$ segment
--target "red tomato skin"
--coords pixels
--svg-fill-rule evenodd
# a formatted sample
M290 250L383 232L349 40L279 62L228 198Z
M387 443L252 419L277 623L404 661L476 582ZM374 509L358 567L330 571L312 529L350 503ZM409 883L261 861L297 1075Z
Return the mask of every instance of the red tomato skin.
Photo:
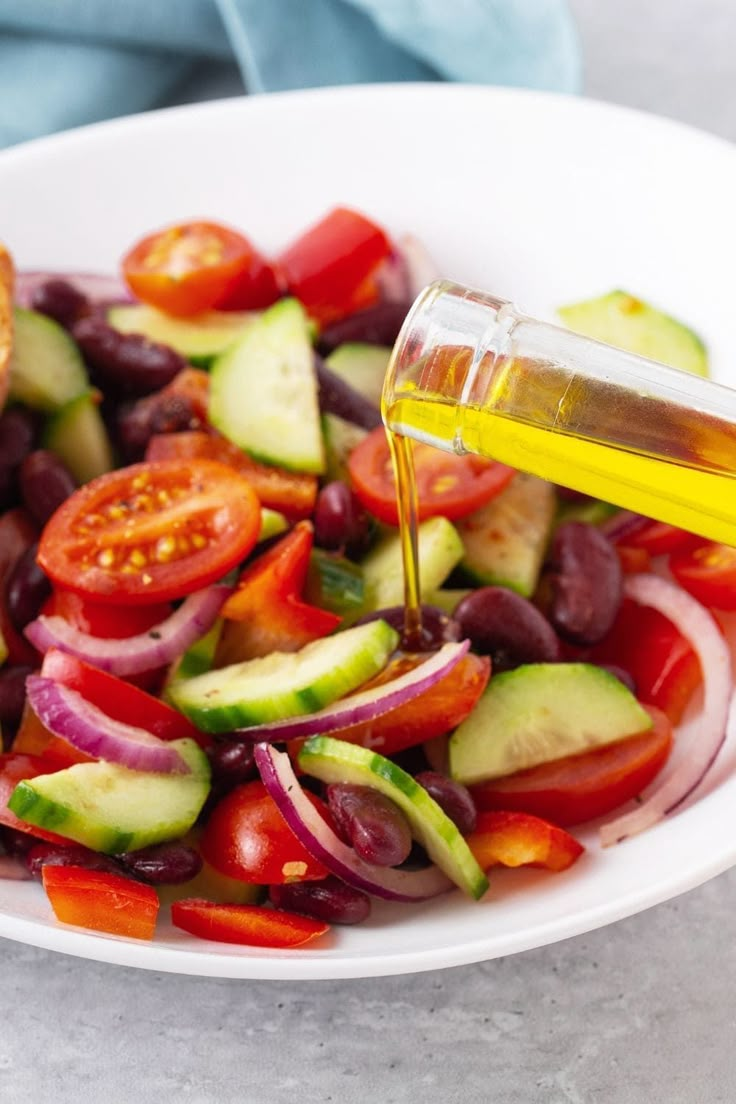
M254 248L250 265L234 282L223 297L215 303L216 309L239 311L264 309L274 304L284 293L286 286L285 278L278 265L269 261Z
M340 206L332 210L316 224L309 228L279 256L277 262L290 292L301 301L311 316L324 325L357 309L356 300L361 307L367 305L363 285L379 264L391 251L391 243L383 230L360 213Z
M653 717L653 728L607 746L574 756L570 756L501 778L477 784L470 789L476 806L480 811L511 810L536 815L565 828L602 816L635 797L652 782L667 761L673 744L672 726L664 713L650 706L648 710Z
M663 522L656 521L652 519L644 528L622 540L627 546L644 550L651 556L664 555L679 550L694 548L705 542L705 538Z
M321 921L287 911L259 906L223 904L197 898L188 898L173 903L171 907L172 922L177 927L199 938L242 945L276 948L287 948L299 946L328 932L330 926Z
M54 833L27 823L16 816L7 806L17 783L60 769L60 765L54 761L32 755L12 752L0 755L0 825L16 830L53 843L69 843L67 839Z
M263 885L279 884L299 880L319 880L327 876L328 870L310 855L288 826L276 804L259 780L238 787L225 796L215 807L206 825L201 839L200 848L203 858L219 872L244 882ZM312 804L326 816L326 806L311 794Z
M223 665L267 655L274 651L294 652L312 641L328 635L336 629L341 620L337 615L306 603L300 597L305 585L313 541L312 523L304 521L245 569L236 591L226 602L222 610L225 623L217 655L217 665Z
M722 610L736 610L736 549L712 541L694 548L688 548L674 552L669 559L669 568L677 582L696 599L707 606Z
M105 474L78 489L54 514L42 532L37 559L40 565L56 585L106 604L152 604L182 597L216 581L244 559L256 543L260 529L260 504L250 484L231 468L211 460L169 461L136 464ZM160 541L172 541L171 555L158 552ZM109 564L101 561L102 551L111 557Z
M123 876L82 867L45 864L42 868L42 881L56 918L64 923L126 937L148 940L153 938L159 906L158 896L154 888Z
M413 451L418 497L418 517L420 521L436 516L443 516L451 520L466 517L498 495L514 477L515 470L505 465L470 454L459 456L419 443L414 445ZM380 521L390 525L398 525L398 512L393 468L385 429L380 425L368 434L349 455L348 468L353 489L365 508ZM438 493L432 488L438 483L445 483L445 488Z
M153 435L146 450L146 461L205 459L214 460L232 468L249 481L262 505L283 513L291 520L307 519L314 510L318 486L317 477L306 473L289 472L284 469L260 464L223 437L216 434L198 431Z
M59 616L64 618L80 631L105 639L121 639L143 633L167 618L172 612L172 606L168 603L145 606L131 606L111 605L90 600L86 596L56 587L40 612L46 616Z
M584 851L584 847L573 837L562 828L538 817L522 812L506 811L479 812L475 829L467 838L468 846L481 867L486 870L495 865L503 865L509 867L526 866L539 867L556 872L564 870L573 864Z
M145 302L175 316L188 317L214 308L229 297L242 282L244 293L248 275L253 268L256 272L265 263L246 237L231 228L209 221L193 221L163 228L141 239L123 256L122 267L125 280L135 295ZM258 292L259 286L257 282L253 291Z

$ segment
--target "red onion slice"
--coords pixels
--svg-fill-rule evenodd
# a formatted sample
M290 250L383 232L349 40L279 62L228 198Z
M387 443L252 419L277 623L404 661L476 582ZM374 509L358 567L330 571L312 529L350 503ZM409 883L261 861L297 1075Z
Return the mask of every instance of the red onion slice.
M411 299L418 296L423 289L441 277L442 273L424 244L417 238L409 233L401 237L398 242L398 247L405 264L408 287Z
M599 831L602 846L608 846L638 833L655 824L679 806L691 795L707 775L726 738L728 715L733 692L733 680L729 648L711 614L697 601L673 583L654 575L642 574L629 577L625 583L625 593L636 602L656 609L671 621L692 646L698 656L704 680L704 705L688 757L674 771L638 808L603 825Z
M35 291L50 280L63 280L71 284L80 292L85 295L95 304L107 302L111 303L130 302L134 301L130 291L120 277L113 275L85 272L45 271L25 271L16 274L14 286L14 300L19 307L30 308Z
M323 735L357 724L369 721L415 698L446 675L469 650L469 640L447 643L429 658L405 674L391 681L344 698L317 712L257 726L237 730L238 737L260 741L284 741L318 734Z
M104 671L120 676L136 674L163 666L177 658L212 627L226 598L232 593L233 588L218 584L199 591L189 596L171 616L144 633L124 639L104 639L78 630L60 616L41 616L26 626L25 635L39 652L44 653L52 646L86 661Z
M394 901L415 902L431 898L455 888L453 884L438 867L432 866L416 871L377 867L361 860L352 849L342 842L307 798L295 775L288 754L277 751L271 744L261 743L255 746L255 759L264 785L278 806L288 825L311 854L334 874L348 884L376 897Z
M75 691L45 676L31 675L26 680L27 699L38 719L51 732L87 754L134 770L164 773L189 773L190 769L177 750L168 743L140 728L120 722L110 717Z
M624 543L629 539L636 536L652 523L652 519L644 515L625 510L621 510L600 525L601 531L615 544Z

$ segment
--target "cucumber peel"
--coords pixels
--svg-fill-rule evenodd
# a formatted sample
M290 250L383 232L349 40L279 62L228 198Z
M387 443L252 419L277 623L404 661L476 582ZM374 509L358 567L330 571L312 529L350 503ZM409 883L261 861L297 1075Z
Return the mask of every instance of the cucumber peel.
M259 316L258 312L238 311L207 311L190 318L174 317L145 304L120 304L107 309L107 320L116 330L126 334L134 333L143 335L153 341L167 345L198 367L208 367L212 361L236 343L248 328Z
M477 901L488 889L488 880L456 826L419 782L389 759L364 747L326 736L318 736L307 740L299 754L299 765L307 773L327 783L339 782L370 786L385 795L400 808L408 820L413 836L425 849L431 860L457 885Z

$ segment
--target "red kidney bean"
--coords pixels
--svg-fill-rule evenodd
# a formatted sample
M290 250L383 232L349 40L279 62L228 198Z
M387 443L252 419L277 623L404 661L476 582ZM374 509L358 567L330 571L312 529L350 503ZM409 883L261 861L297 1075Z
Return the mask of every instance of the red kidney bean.
M62 460L53 452L43 449L32 451L24 460L19 471L19 482L23 503L27 510L40 526L44 525L58 508L74 491L77 487L76 481Z
M13 856L20 859L24 859L28 852L39 843L38 839L29 833L20 831L9 827L0 825L0 841L6 854Z
M153 885L180 884L190 881L202 870L202 858L195 849L177 842L172 842L155 845L132 852L120 854L117 858L125 870L139 880Z
M32 875L40 880L42 876L42 869L44 865L65 866L79 866L92 870L121 874L121 868L113 858L91 850L81 845L72 843L65 845L37 841L25 854L25 861L28 869Z
M353 557L359 556L366 550L370 535L370 524L366 513L359 501L346 483L336 480L325 485L319 492L314 513L314 539L317 546L329 550L340 550Z
M325 327L319 336L318 349L322 355L326 355L343 343L354 342L391 346L395 343L402 325L411 306L411 302L385 302L354 313L346 318Z
M104 391L111 391L117 395L137 397L147 395L164 387L187 365L186 360L170 347L153 341L140 334L123 334L113 328L102 317L91 315L83 318L74 325L72 333L80 348L94 379Z
M6 509L16 504L19 496L18 471L20 465L33 447L37 430L37 423L35 417L22 407L12 407L0 414L0 509Z
M30 306L35 310L46 315L68 329L90 310L90 302L88 298L68 281L61 279L51 279L40 285L33 292Z
M588 523L573 521L561 524L556 531L543 577L543 593L547 616L558 634L568 642L581 645L591 645L602 639L610 629L617 614L622 600L623 579L620 561L613 544L599 529Z
M206 751L211 766L213 786L220 788L231 788L242 783L249 781L257 776L254 753L254 743L219 738Z
M364 892L347 885L333 875L321 881L299 882L271 886L269 890L270 900L276 907L310 916L328 923L343 924L353 924L361 922L369 916L371 907L370 899Z
M459 625L461 636L470 638L474 651L491 656L494 671L508 670L525 663L538 662L554 662L560 659L560 643L553 629L545 617L532 603L515 592L502 587L486 586L474 591L460 602L454 612L454 618Z
M473 831L476 824L477 814L473 799L467 788L461 784L436 771L423 771L416 775L416 781L424 787L462 834L466 835Z
M437 607L427 604L421 604L422 634L420 643L422 651L437 651L444 643L462 640L465 634L455 618L449 616ZM378 619L384 620L394 628L399 634L403 633L405 625L405 610L403 606L395 606L374 611L361 617L355 624L363 624ZM413 651L417 649L412 642Z
M50 595L52 590L50 581L36 561L38 546L37 541L22 553L9 575L6 586L6 605L8 614L15 628L21 633L28 623L37 617L43 604Z
M162 434L201 429L202 424L188 399L178 395L151 395L117 410L113 430L125 460L131 463L142 459L152 436Z
M0 669L0 728L16 728L20 723L25 702L25 681L28 675L33 672L33 667L22 665L7 666Z
M330 413L367 430L375 429L381 423L381 416L379 408L354 388L345 380L327 367L319 356L315 353L316 374L318 386L318 395L320 410L324 413Z
M403 813L390 799L371 787L334 782L327 787L327 800L338 832L346 842L350 843L358 855L366 861L381 866L397 866L405 860L411 852L412 838L408 823Z

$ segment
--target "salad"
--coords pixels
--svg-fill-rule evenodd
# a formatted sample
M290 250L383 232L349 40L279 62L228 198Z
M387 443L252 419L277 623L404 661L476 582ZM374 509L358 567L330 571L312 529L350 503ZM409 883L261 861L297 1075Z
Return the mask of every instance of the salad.
M1 506L0 823L3 877L38 877L60 922L150 940L162 909L189 935L257 947L297 947L369 916L372 899L417 903L451 891L483 897L491 867L531 865L562 873L582 855L574 827L600 817L602 845L616 844L674 811L701 784L725 737L732 686L730 654L711 609L736 609L736 552L489 461L414 447L420 501L419 560L424 604L422 651L402 649L403 576L393 476L378 404L389 353L415 292L436 274L421 244L409 238L396 241L364 214L337 207L271 259L238 231L203 220L157 230L131 247L122 262L123 278L15 272L9 255L0 252L0 482ZM707 371L706 349L685 325L624 293L616 292L562 310L565 321L588 334L675 362L684 370ZM666 772L679 721L700 690L705 704L687 755Z

